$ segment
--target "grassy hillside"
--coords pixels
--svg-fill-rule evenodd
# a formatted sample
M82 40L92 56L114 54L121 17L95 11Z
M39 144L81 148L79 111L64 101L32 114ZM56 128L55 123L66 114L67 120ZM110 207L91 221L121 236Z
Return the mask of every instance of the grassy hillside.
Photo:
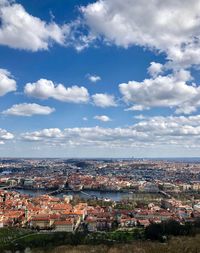
M33 231L26 229L9 228L0 228L0 251L1 253L3 249L12 242L14 242L19 238L21 238L25 236L29 235L33 233Z
M34 250L30 252L33 253L200 253L200 235L198 235L194 237L181 237L171 238L167 243L151 242L152 241L139 242L137 241L131 244L127 244L123 245L122 244L110 246L101 245L95 246L87 246L82 245L78 246L66 246L58 247L54 249L46 251L40 250Z

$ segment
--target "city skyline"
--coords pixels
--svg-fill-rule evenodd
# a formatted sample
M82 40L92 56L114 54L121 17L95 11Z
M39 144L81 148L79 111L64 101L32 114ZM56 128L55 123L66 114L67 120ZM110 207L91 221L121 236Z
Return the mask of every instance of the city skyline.
M91 1L70 0L52 1L0 0L0 97L1 101L0 110L0 157L96 157L118 158L136 157L200 157L199 149L200 131L200 106L199 69L200 37L198 29L200 22L199 16L200 6L200 1L156 1L126 0L122 1L114 0L101 0ZM186 16L186 21L180 18Z

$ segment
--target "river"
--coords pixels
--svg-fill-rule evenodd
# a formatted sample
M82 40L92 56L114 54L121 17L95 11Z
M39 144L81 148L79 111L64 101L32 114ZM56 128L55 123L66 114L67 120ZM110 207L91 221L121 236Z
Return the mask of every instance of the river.
M79 196L80 198L87 199L92 197L93 196L94 196L101 199L110 199L114 201L118 201L132 196L132 193L118 192L110 192L94 190L86 190L79 192L75 192L71 191L57 194L56 197L63 197L63 195L68 195ZM21 193L22 194L27 194L31 196L37 196L45 194L49 193L48 192L47 190L32 190L18 189L17 191Z

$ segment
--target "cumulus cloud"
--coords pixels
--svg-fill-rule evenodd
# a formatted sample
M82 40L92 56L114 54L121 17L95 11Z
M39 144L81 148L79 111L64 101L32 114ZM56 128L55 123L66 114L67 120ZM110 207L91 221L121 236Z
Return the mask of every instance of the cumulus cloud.
M41 79L34 83L27 83L25 86L24 90L25 94L29 96L38 98L43 99L53 98L60 101L72 103L87 103L89 100L89 95L88 90L84 87L73 86L71 87L66 87L62 84L54 84L51 80Z
M0 2L0 44L13 48L22 49L33 51L43 50L47 50L52 43L57 43L63 46L70 32L70 26L65 24L66 25L60 26L52 21L48 23L44 21L37 17L35 17L28 13L21 4L18 4L13 1L5 0Z
M137 136L137 132L133 129L128 129L114 128L116 129L108 128L103 128L96 126L98 127L94 127L78 128L79 127L73 128L67 128L62 131L59 129L44 129L40 131L30 132L23 133L21 138L27 141L40 141L48 143L58 143L56 144L65 143L72 143L75 145L94 145L99 143L99 144L103 145L107 142L105 141L112 142L113 142L121 140L126 139L130 136L131 138L135 136L136 137Z
M140 114L141 115L135 115L134 118L138 120L144 120L146 117L144 115Z
M200 9L200 0L175 0L177 1L167 0L164 1L160 0L156 1L152 0L147 1L145 0L99 0L86 6L81 7L81 11L86 24L96 37L103 37L104 41L108 43L113 43L118 46L121 46L126 48L133 45L137 45L166 53L168 60L172 61L173 64L185 67L195 64L200 64L200 58L196 56L200 54L200 35L199 31L200 21L199 15Z
M98 115L93 118L95 119L103 122L107 122L112 120L108 117L109 116L104 115Z
M44 129L40 131L37 131L29 133L28 132L24 134L22 134L22 135L24 139L24 140L31 141L40 141L46 139L51 139L62 138L63 136L63 134L61 130L57 128L50 128L48 129Z
M174 67L175 66L187 67L200 64L200 58L196 57L200 52L200 37L199 30L200 20L199 16L200 8L200 0L179 0L175 1L169 0L164 1L160 0L156 1L150 0L147 2L144 0L99 0L95 2L79 8L83 18L78 18L69 24L59 25L52 21L48 22L43 20L28 13L22 5L10 0L1 0L0 5L0 44L15 48L33 51L46 50L54 43L73 46L76 50L80 51L87 47L97 39L102 38L108 44L113 44L127 48L128 47L134 45L145 47L165 53L169 62L168 66ZM183 20L183 16L188 18Z
M163 65L159 63L155 62L151 62L149 68L148 67L148 72L151 76L155 78L157 76L163 72Z
M3 144L6 142L4 141L11 140L14 138L14 135L6 130L5 129L1 129L0 127L0 143Z
M10 72L4 69L0 69L0 96L2 96L10 92L15 91L16 91L17 85L16 87L16 82L12 77Z
M143 109L147 109L153 107L168 107L175 108L177 113L183 113L188 114L196 111L200 104L200 88L194 84L189 84L192 79L189 71L181 70L165 76L158 75L154 78L146 79L141 82L134 81L130 81L127 83L123 83L119 85L120 92L122 93L124 101L129 104L134 103L133 107L132 107L127 110Z
M151 108L141 105L135 105L130 107L126 109L124 110L126 111L139 111L148 110Z
M139 122L131 126L127 127L108 128L98 127L67 128L62 130L56 128L50 129L44 129L39 131L23 133L21 136L22 140L40 142L49 145L83 146L100 147L129 147L139 147L144 146L148 147L153 146L161 146L166 145L180 147L192 145L193 146L200 147L200 115L186 117L184 116L174 117L176 116L162 117L163 116L148 118L141 117Z
M88 74L87 76L90 81L94 83L95 83L101 80L101 77L97 75L92 75Z
M92 96L93 102L96 106L104 108L107 107L113 107L117 106L117 104L115 100L115 97L113 95L98 93L100 94L96 94Z
M7 115L24 116L41 115L48 115L55 111L55 109L47 106L42 106L38 104L32 103L24 103L20 104L16 104L14 105L10 108L2 112L2 113Z

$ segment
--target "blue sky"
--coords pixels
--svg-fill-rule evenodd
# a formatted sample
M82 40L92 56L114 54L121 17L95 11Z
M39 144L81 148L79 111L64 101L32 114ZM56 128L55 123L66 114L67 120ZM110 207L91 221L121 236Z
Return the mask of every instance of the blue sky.
M121 1L116 0L88 1L63 0L57 1L53 0L39 1L15 0L17 1L0 0L0 140L0 148L1 156L51 157L164 157L177 156L199 156L200 118L199 112L200 104L199 72L200 56L200 33L198 27L200 21L197 14L200 9L200 1L192 1L189 6L187 1L152 1L127 0ZM188 16L187 21L181 19L184 14Z

